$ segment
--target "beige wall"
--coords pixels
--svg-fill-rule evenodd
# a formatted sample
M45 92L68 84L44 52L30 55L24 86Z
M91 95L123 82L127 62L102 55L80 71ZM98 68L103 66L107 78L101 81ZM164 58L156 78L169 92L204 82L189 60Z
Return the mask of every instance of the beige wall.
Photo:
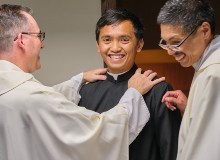
M69 79L73 75L85 70L92 69L103 66L102 60L99 54L97 53L95 43L95 25L97 21L101 14L101 0L67 0L63 1L57 0L1 0L1 4L6 3L20 4L31 7L34 11L34 16L37 20L39 25L42 30L46 32L46 38L44 42L46 47L41 51L41 58L42 66L41 70L34 73L35 77L42 82L47 85L52 85L63 81Z

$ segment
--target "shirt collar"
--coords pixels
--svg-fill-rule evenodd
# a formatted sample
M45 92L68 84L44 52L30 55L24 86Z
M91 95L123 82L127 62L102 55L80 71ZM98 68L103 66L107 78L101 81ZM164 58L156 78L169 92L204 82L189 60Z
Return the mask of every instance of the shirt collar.
M109 81L116 83L120 82L125 81L131 78L137 69L137 66L134 64L133 66L129 71L117 74L113 74L108 72L106 74L108 82Z

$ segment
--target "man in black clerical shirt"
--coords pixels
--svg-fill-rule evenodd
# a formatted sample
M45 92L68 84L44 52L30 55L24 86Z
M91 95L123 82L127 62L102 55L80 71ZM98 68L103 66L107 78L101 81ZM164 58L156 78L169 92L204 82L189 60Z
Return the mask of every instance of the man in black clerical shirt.
M108 68L107 80L94 82L83 86L80 92L82 98L79 104L100 113L108 110L115 106L127 89L127 84L129 79L135 72L137 68L134 62L137 52L140 52L144 44L143 36L144 34L143 26L137 17L132 13L124 9L110 9L100 18L96 25L96 39L98 51L101 55ZM181 120L181 116L179 110L171 111L161 102L162 97L167 91L173 88L166 82L161 82L153 87L144 97L145 101L150 112L150 119L149 121L140 133L134 142L132 142L129 148L129 160L175 160L177 153L178 134Z

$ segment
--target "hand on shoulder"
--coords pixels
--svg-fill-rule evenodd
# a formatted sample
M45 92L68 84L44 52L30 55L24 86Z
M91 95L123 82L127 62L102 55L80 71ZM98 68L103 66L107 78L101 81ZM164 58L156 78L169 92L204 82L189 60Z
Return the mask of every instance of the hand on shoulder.
M143 73L142 75L141 70L142 69L138 68L135 74L129 79L128 84L128 88L134 88L142 94L142 95L146 93L155 85L165 80L165 77L163 77L153 80L153 79L157 74L158 73L151 71L153 70L148 70Z
M107 69L105 68L102 68L98 69L92 70L84 72L83 73L83 80L86 82L94 82L98 80L106 80L106 75L104 75L107 71Z

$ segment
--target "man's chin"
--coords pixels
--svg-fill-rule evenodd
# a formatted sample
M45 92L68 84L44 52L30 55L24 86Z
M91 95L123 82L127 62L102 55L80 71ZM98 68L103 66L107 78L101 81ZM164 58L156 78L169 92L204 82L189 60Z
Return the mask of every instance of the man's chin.
M36 70L42 69L41 68L41 64L38 64L36 68Z
M183 67L190 67L191 65L183 63L181 63L179 64Z

